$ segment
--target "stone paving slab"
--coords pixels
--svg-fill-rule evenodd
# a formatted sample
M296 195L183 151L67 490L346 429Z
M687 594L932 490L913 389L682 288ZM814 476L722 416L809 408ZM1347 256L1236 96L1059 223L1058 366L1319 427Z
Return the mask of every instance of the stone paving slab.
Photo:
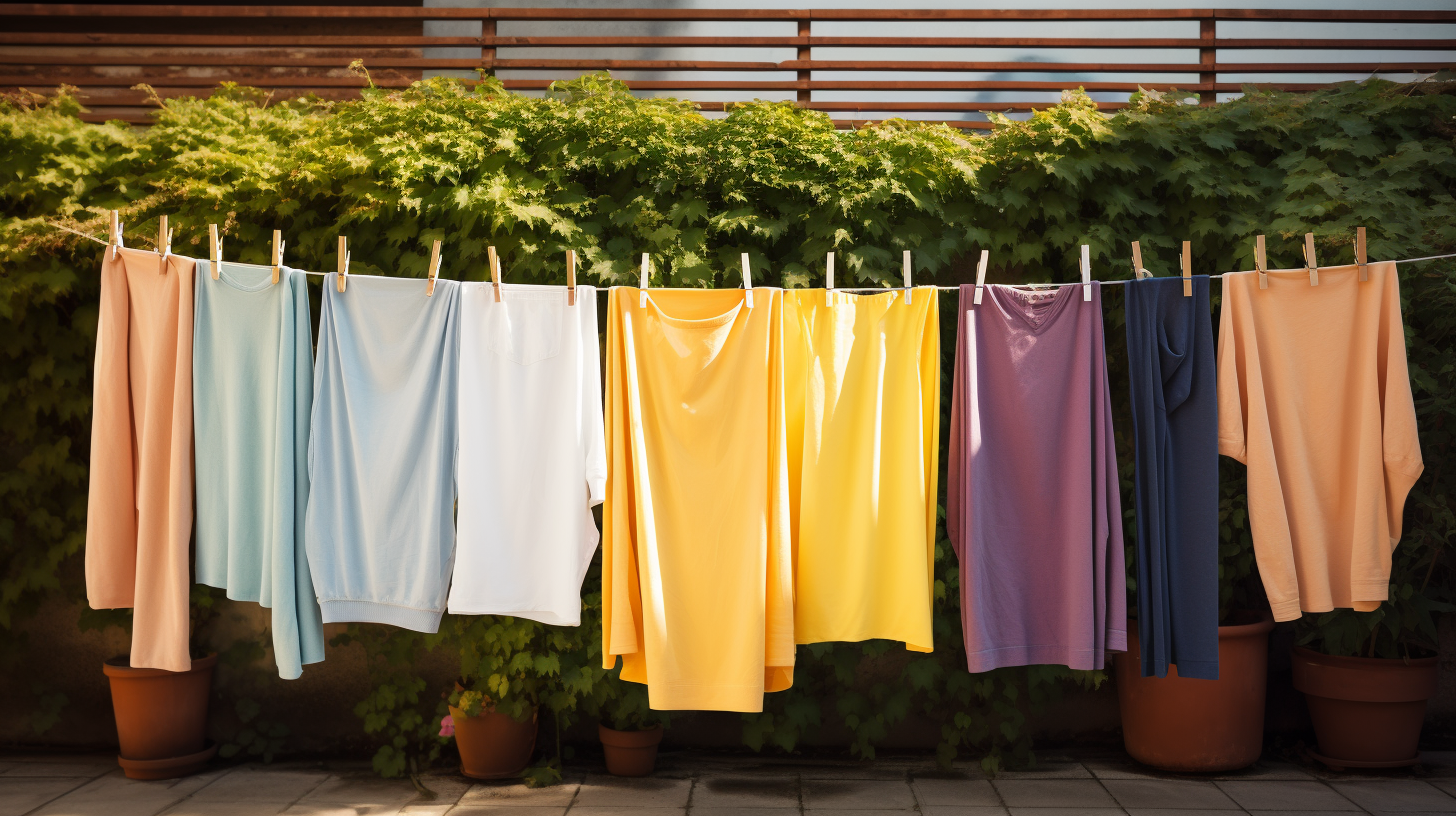
M1422 768L1365 774L1329 772L1315 767L1268 761L1234 774L1180 775L1147 770L1120 756L1047 756L1036 768L986 779L976 764L962 763L947 772L922 759L863 762L683 755L665 756L664 773L643 779L621 779L596 771L571 770L563 784L534 790L516 782L481 782L443 771L421 778L423 791L406 780L379 780L363 762L218 765L188 779L153 782L128 781L109 757L0 757L0 816L786 816L790 814L864 816L1099 816L1233 816L1237 814L1392 814L1456 814L1456 753L1435 755Z

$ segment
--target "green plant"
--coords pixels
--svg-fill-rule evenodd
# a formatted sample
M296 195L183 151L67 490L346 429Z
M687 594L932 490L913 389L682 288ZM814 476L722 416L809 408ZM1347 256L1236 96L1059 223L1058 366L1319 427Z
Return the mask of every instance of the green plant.
M561 283L563 249L578 250L582 282L635 284L637 253L652 254L655 285L736 285L737 253L750 252L755 282L803 287L820 281L824 251L836 251L840 287L898 283L900 251L913 250L917 282L968 281L978 250L990 250L993 282L1073 280L1078 244L1090 244L1097 278L1129 278L1127 242L1142 240L1146 267L1168 274L1182 240L1192 240L1195 272L1249 268L1254 234L1268 234L1273 261L1299 258L1299 236L1313 230L1324 263L1348 262L1354 226L1369 226L1372 259L1408 257L1455 250L1456 98L1447 84L1397 85L1376 80L1303 95L1258 91L1208 109L1175 103L1174 95L1138 94L1127 112L1105 118L1082 94L980 137L943 126L897 122L842 133L822 114L779 103L746 103L711 121L676 99L639 99L603 75L556 84L544 100L518 97L488 78L474 89L440 78L397 91L367 89L357 102L270 101L263 92L226 84L206 100L170 99L147 130L80 123L75 98L15 96L0 104L0 630L0 661L25 659L18 625L50 596L85 604L77 562L83 541L99 248L53 225L103 236L106 209L120 208L129 244L145 246L164 212L177 232L173 251L205 257L206 224L222 226L229 259L265 263L271 229L283 229L295 266L332 270L337 234L349 235L353 273L422 276L432 239L445 241L443 276L481 281L487 245L500 248L508 281ZM845 729L854 755L869 757L895 728L917 720L939 727L941 759L974 754L990 769L1031 762L1034 717L1059 693L1100 689L1105 673L1037 667L971 675L964 670L956 560L941 530L936 554L935 653L908 654L896 643L824 644L801 648L794 689L766 697L764 713L744 716L744 742L752 748L789 751L831 729ZM539 706L556 732L576 718L631 711L642 691L600 668L600 578L595 566L585 578L582 627L566 629L501 618L446 618L437 636L356 624L330 643L363 649L372 686L356 707L384 775L411 774L440 761L449 744L437 735L447 701L417 673L419 656L433 652L458 658L465 687L516 713ZM1441 263L1402 270L1411 367L1428 470L1408 500L1407 538L1396 552L1392 599L1377 612L1307 616L1301 638L1326 650L1394 655L1432 644L1435 616L1452 601L1449 452L1453 415L1453 265ZM1222 604L1237 609L1262 598L1247 527L1242 467L1225 462L1220 509ZM218 690L238 719L237 750L286 751L267 714L237 705L265 694L240 672ZM1128 427L1119 294L1105 299L1109 367L1119 430ZM210 640L199 646L264 662L263 632L256 651ZM538 777L548 782L570 750L558 739ZM87 625L125 624L126 614L86 612ZM1130 487L1130 439L1119 435L1124 488ZM955 321L944 319L945 384Z

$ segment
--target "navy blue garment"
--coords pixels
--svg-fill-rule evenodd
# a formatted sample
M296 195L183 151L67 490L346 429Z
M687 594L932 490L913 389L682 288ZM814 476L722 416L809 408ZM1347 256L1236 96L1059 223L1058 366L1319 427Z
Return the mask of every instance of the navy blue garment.
M1218 482L1216 360L1211 323L1208 276L1194 276L1192 297L1184 297L1182 277L1147 278L1125 285L1132 412L1134 420L1138 626L1143 676L1166 676L1170 663L1181 677L1212 679L1218 678Z

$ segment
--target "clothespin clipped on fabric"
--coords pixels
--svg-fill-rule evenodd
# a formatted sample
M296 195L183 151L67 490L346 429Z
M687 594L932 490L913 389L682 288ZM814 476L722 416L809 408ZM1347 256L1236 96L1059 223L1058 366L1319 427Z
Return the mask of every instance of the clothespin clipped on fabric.
M435 285L441 261L441 240L435 240L432 245L431 256L427 273L427 282L426 293L427 297L432 297L435 289Z
M119 210L110 210L110 223L108 243L111 250L110 256L113 260L117 258L119 249L123 246L122 229L122 225L119 219Z
M576 254L573 249L566 250L567 270L567 298L569 307L575 305L575 293L576 285L575 281L576 259Z
M222 241L219 235L217 224L209 224L209 235L211 270L211 278L218 281L220 274L220 268L223 261L222 252Z
M1140 280L1146 276L1151 277L1151 273L1146 271L1143 267L1140 250L1140 241L1134 241L1131 243L1132 257L1132 263L1135 280Z
M159 256L159 274L166 274L168 256L171 254L170 247L172 231L168 226L168 216L162 214L159 218L159 225L157 243L157 249Z
M1185 297L1192 297L1193 292L1192 287L1191 246L1191 241L1184 241L1182 244L1182 250L1180 255L1183 281L1183 293Z
M745 291L745 304L749 309L753 308L753 289L751 280L749 254L747 253L741 253L741 261L743 280L743 284Z
M902 267L902 272L904 281L905 293L905 304L912 304L911 255L910 249L903 252Z
M1265 235L1256 235L1255 242L1255 264L1259 279L1259 289L1268 289L1268 268L1265 244Z
M1081 245L1080 261L1082 282L1083 286L1084 301L1089 302L1092 300L1090 258L1090 249L1089 245Z
M336 288L338 293L345 293L347 285L348 270L350 258L349 252L347 248L347 238L342 235L338 237L338 265L336 279Z
M650 272L650 258L649 254L644 252L641 257L640 288L640 308L646 308L648 296L648 287Z
M1366 242L1366 227L1358 227L1356 231L1356 238L1354 244L1355 255L1359 273L1359 281L1364 282L1368 281L1367 251Z
M1306 266L1308 270L1310 278L1310 286L1319 286L1318 267L1315 252L1314 237L1312 233L1305 233L1304 251Z
M825 283L826 294L825 303L826 307L831 307L833 303L834 275L834 254L832 251L827 253L826 264L826 285Z
M285 245L281 235L281 230L273 230L273 237L272 264L272 283L277 284L280 278L281 272L283 253Z
M976 279L976 286L973 299L974 305L981 305L989 256L989 250L982 249L977 266Z
M494 246L488 246L487 250L488 256L488 263L492 284L495 302L501 302L500 275L499 259L497 251Z

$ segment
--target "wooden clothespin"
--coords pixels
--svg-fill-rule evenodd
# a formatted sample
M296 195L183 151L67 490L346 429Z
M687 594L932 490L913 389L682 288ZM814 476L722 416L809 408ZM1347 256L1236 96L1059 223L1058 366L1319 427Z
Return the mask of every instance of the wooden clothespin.
M1363 282L1368 281L1367 250L1366 243L1366 227L1358 227L1356 231L1355 248L1355 255L1359 273L1359 281Z
M575 281L576 259L576 254L574 250L566 249L567 271L567 295L568 305L571 306L575 304L575 293L576 285Z
M1265 245L1265 235L1256 235L1255 244L1255 264L1259 280L1259 289L1268 289L1268 269Z
M119 210L110 210L110 223L108 243L111 250L110 256L113 260L117 258L119 249L123 247L122 224L119 219Z
M988 265L989 254L988 250L983 249L981 253L977 266L976 279L976 286L973 301L975 305L980 305L982 301L983 292L985 284L985 277Z
M338 237L338 265L336 279L336 288L338 293L345 293L347 284L348 271L350 256L347 246L347 238L342 235Z
M650 272L650 258L649 254L644 252L641 256L640 289L640 308L646 308L648 296L648 287Z
M1090 259L1090 249L1089 245L1081 245L1080 259L1081 275L1084 296L1083 298L1085 302L1090 302L1092 299Z
M834 288L834 254L832 251L827 253L826 266L826 294L825 305L828 307L833 305L833 301L832 292Z
M441 261L441 240L435 240L432 245L431 256L427 273L427 282L426 293L427 297L432 297Z
M1310 278L1310 286L1319 286L1318 267L1315 252L1314 237L1312 233L1305 233L1304 251L1306 266L1308 270Z
M905 303L910 305L912 301L911 258L911 250L904 250L902 260L902 272L904 281L905 293Z
M211 277L215 280L219 279L220 273L220 268L223 261L222 241L219 235L217 224L209 224L209 235L211 270Z
M492 284L495 302L501 302L500 275L500 270L498 254L495 246L488 246L487 250L488 256L488 263Z
M751 280L749 254L747 253L741 253L741 262L743 278L743 283L745 291L745 304L749 309L753 308L753 289Z
M157 249L159 256L159 274L165 274L167 267L167 258L171 254L170 247L172 232L168 226L168 216L160 215L157 242Z
M1182 244L1182 251L1180 256L1181 262L1183 282L1183 292L1185 297L1192 297L1193 292L1192 287L1191 246L1191 241L1184 241Z
M281 230L274 229L273 234L272 271L272 283L277 284L280 278L281 272L283 253L285 245L281 235Z
M1132 257L1132 263L1135 280L1140 280L1145 276L1151 277L1151 273L1147 272L1143 267L1140 250L1140 241L1134 241L1131 243Z

